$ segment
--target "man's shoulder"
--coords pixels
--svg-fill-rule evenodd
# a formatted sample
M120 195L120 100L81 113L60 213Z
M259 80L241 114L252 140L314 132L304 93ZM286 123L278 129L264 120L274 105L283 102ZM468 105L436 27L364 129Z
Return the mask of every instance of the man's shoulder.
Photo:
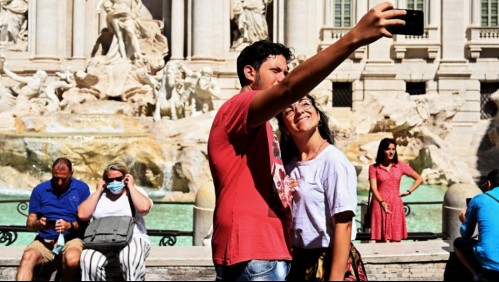
M220 109L222 109L228 107L229 107L235 103L239 103L244 101L247 100L251 100L254 95L255 93L256 95L256 91L249 91L245 92L241 92L237 93L228 99L221 105Z
M71 185L75 187L76 188L82 188L89 189L89 185L83 181L73 177L72 180L72 181Z
M42 190L50 188L51 182L51 180L47 180L47 181L42 182L35 186L33 190L33 191L38 190Z
M242 113L246 112L249 107L252 98L257 91L249 91L247 92L241 92L236 94L227 100L221 105L216 114L213 124L213 126L219 126L227 122L227 120L231 120L235 117L243 117Z

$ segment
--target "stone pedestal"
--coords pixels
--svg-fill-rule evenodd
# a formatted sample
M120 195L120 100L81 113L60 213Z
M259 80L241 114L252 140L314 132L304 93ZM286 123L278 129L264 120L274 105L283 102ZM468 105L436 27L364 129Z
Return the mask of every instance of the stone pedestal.
M193 245L196 246L209 245L209 241L211 238L213 219L213 214L215 206L215 195L213 183L207 182L201 186L196 195L193 214Z
M474 184L467 184L459 183L453 185L449 188L445 194L444 199L442 214L442 231L445 240L449 240L449 242L453 242L456 238L460 237L460 231L461 221L459 220L459 216L461 212L466 206L466 198L471 198L478 194L480 194L483 192ZM450 244L450 248L453 249L452 244Z

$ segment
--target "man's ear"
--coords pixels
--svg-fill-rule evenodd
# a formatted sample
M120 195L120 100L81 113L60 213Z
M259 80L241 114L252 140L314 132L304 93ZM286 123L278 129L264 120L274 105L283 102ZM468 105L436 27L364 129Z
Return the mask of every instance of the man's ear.
M244 68L244 74L247 80L251 82L249 84L253 83L256 79L257 72L256 71L252 66L248 65L247 64Z
M491 190L493 188L492 185L491 181L489 180L487 180L487 190Z

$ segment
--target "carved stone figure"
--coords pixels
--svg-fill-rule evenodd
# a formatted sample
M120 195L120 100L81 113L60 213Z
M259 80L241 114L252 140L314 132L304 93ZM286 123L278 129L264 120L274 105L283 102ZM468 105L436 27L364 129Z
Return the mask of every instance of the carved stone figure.
M0 113L10 110L14 108L16 104L16 96L12 94L12 92L7 89L0 79Z
M238 30L232 47L236 48L243 43L252 43L259 40L268 39L268 25L266 19L267 6L273 1L271 0L234 0L232 3L232 20L236 23Z
M217 82L213 76L213 71L211 67L205 66L198 72L194 72L190 70L185 67L183 69L187 77L191 77L196 81L192 89L189 100L193 101L194 106L190 115L194 115L198 113L204 113L214 110L213 98L219 99L220 89Z
M0 0L0 45L14 45L20 42L26 34L27 25L28 0Z
M138 40L138 36L136 27L140 27L140 22L138 19L139 12L143 2L139 0L99 0L96 12L100 14L100 8L103 7L107 13L106 20L109 30L111 30L115 36L119 54L123 58L130 58L133 56L137 59L143 58Z
M11 93L19 99L24 99L28 100L39 96L41 92L48 75L45 71L39 70L32 76L20 76L8 69L6 63L4 63L5 58L1 58L2 64L1 62L2 71L10 78L19 83L15 86L10 88Z
M47 80L47 72L39 70L32 76L20 76L13 72L7 68L3 58L0 57L0 66L3 71L9 78L19 83L13 87L8 88L0 83L0 112L5 112L9 111L16 114L34 114L38 115L55 112L60 109L60 101L58 91L69 89L75 86L75 82L71 73L68 69L61 72L56 72L56 75L61 79L49 82Z
M160 121L162 116L168 116L173 120L183 117L185 117L185 113L184 102L181 96L184 81L181 70L181 67L179 63L174 61L169 61L165 66L158 74L160 77L159 83L154 77L150 77L151 84L155 90L156 102L153 117L155 121Z
M163 36L161 30L163 27L162 21L155 21L149 22L143 21L139 18L140 12L143 6L141 0L98 0L96 12L99 13L102 6L107 14L106 18L107 26L107 30L103 30L102 36L107 36L106 32L111 32L116 40L112 42L107 52L105 52L107 57L114 58L118 57L124 59L143 59L146 55L161 55L161 59L168 54L167 38Z
M45 96L46 103L44 105L44 109L41 110L41 113L45 113L48 112L52 113L57 111L61 108L60 105L60 100L58 95L56 94L59 89L65 90L69 89L75 86L76 84L73 78L72 72L67 69L61 72L56 72L56 76L60 78L60 80L53 81L47 84L44 92Z

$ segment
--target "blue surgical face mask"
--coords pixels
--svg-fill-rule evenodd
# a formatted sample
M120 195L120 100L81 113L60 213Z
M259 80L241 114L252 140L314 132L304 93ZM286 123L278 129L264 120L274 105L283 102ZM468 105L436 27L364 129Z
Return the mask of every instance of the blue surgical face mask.
M107 184L107 189L111 191L114 194L120 194L125 186L125 185L122 181L118 182L119 181L114 181L112 182Z
M57 243L52 251L55 255L58 255L62 250L65 244L65 239L63 234L61 233L60 233L58 238Z

